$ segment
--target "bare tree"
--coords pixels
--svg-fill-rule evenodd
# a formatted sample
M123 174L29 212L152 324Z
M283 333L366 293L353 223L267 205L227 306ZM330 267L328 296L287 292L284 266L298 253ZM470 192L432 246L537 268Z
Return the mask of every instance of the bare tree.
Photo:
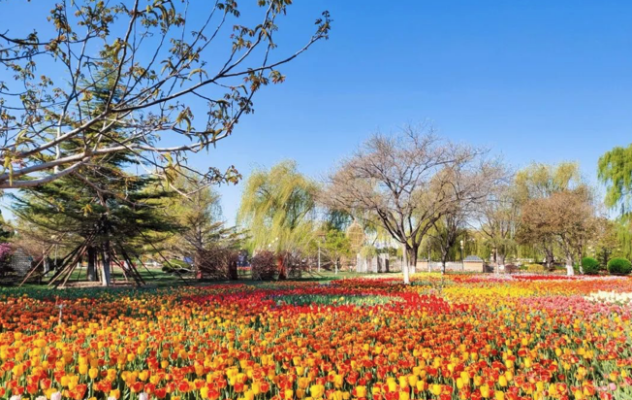
M346 210L354 215L369 216L376 221L404 248L407 262L403 269L405 283L409 283L409 265L416 265L419 248L424 237L436 221L457 204L466 207L485 198L487 191L500 177L501 171L496 162L485 161L483 151L466 146L458 145L439 139L427 130L407 127L398 134L390 136L376 134L353 156L344 161L336 172L330 176L328 187L321 200L330 208Z
M494 261L500 266L504 266L508 254L515 244L515 237L516 225L518 221L518 208L513 189L509 184L502 184L495 187L490 190L489 195L486 201L480 203L473 214L473 222L476 223L476 229L485 237L488 244L492 248Z
M586 187L580 187L575 189L556 192L547 197L529 200L521 209L521 224L520 235L527 241L535 242L540 241L544 238L552 238L560 247L564 253L566 260L567 275L574 275L573 265L580 260L585 245L594 235L595 216L590 194Z
M230 135L241 115L253 112L253 95L267 84L283 82L285 78L278 69L310 48L315 42L328 37L331 21L326 11L316 22L315 31L300 49L280 57L273 57L278 17L286 14L289 0L261 0L247 9L257 21L250 26L237 24L240 13L235 0L183 1L166 0L117 2L59 0L48 16L30 15L24 32L0 32L0 62L9 72L7 77L0 76L0 155L4 168L0 175L0 188L17 188L35 186L78 171L82 166L98 164L101 158L114 153L132 152L151 172L170 178L186 163L187 153L204 150ZM234 180L238 175L233 167L223 172L212 167L205 175L214 180ZM194 121L193 101L206 104L207 110L200 124ZM101 97L97 107L94 94L105 89L105 101ZM192 15L199 17L202 22L194 27ZM169 144L160 138L169 133ZM50 32L50 36L44 37L37 32ZM48 23L51 29L41 29ZM111 134L114 126L118 134Z

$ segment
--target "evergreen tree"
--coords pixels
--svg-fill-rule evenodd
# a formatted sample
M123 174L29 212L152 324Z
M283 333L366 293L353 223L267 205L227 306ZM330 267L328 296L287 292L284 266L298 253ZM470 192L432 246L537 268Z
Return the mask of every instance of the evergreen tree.
M85 242L88 261L88 275L90 280L96 280L95 263L101 257L101 278L104 285L109 285L109 255L112 251L127 252L142 245L149 240L158 241L164 239L177 228L177 224L170 221L160 209L160 199L168 194L163 190L156 190L155 178L132 174L131 169L141 163L132 152L118 152L98 157L96 163L83 165L78 171L51 182L22 190L20 196L14 196L13 210L18 217L38 226L43 232L63 238L64 242L76 245ZM130 126L129 120L124 123L114 123L104 140L116 144L133 142L134 132L122 126ZM97 91L89 95L101 100L96 104L105 104L112 91L116 102L117 89L109 84L105 84ZM78 148L84 146L79 140L65 142L62 146Z

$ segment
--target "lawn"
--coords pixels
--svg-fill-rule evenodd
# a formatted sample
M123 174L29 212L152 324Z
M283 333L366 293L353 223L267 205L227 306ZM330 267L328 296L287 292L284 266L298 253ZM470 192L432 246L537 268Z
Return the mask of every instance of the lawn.
M577 278L526 276L507 278L488 275L450 275L443 282L437 274L417 274L409 287L399 284L400 276L368 279L342 274L348 279L326 276L311 280L259 283L153 286L141 289L92 290L78 289L55 291L26 288L0 291L0 398L107 399L284 399L368 399L391 400L424 399L623 399L632 397L632 334L630 297L623 294L632 290L630 277Z

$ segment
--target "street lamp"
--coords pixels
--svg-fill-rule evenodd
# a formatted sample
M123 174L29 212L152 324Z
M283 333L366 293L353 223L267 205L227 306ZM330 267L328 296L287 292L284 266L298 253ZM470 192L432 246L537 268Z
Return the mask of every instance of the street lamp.
M464 252L464 241L462 240L460 240L461 260L462 258L462 270L464 270L464 256L463 258Z

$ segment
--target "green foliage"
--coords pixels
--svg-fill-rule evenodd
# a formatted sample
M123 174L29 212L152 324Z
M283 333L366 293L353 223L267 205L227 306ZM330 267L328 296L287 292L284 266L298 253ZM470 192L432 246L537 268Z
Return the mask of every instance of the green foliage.
M268 170L255 171L248 179L245 186L238 215L238 221L249 229L250 245L252 249L270 249L280 253L288 251L306 251L315 237L314 217L315 211L315 201L318 188L316 184L297 171L296 163L292 161L286 161L280 163Z
M350 241L348 237L340 230L334 228L327 231L323 245L324 250L327 252L332 259L337 260L341 257L350 255Z
M377 256L378 252L375 246L367 245L363 246L360 252L361 257L368 259Z
M549 197L552 194L558 192L572 189L581 184L581 173L578 164L573 162L563 162L556 165L552 165L541 163L534 163L525 168L517 173L514 180L515 188L515 197L517 201L521 203L529 199Z
M599 273L600 267L599 261L591 257L584 257L581 262L583 273L587 275L595 275Z
M632 158L632 145L625 147L617 147L605 153L598 161L598 179L607 186L606 193L605 204L609 207L621 206L622 215L629 212L632 199L632 163L629 162Z
M610 274L617 275L629 275L632 270L632 263L628 260L624 258L612 258L608 263L608 270Z
M11 226L5 222L5 221L0 211L0 242L4 242L6 241L13 236L13 230Z
M134 152L152 174L171 179L172 169L187 164L187 153L215 147L219 141L233 134L241 117L254 112L254 94L268 85L282 83L286 78L279 69L306 51L317 42L328 38L332 20L328 11L322 12L304 42L292 50L277 53L278 19L285 17L292 0L268 0L250 1L246 7L239 7L236 1L181 1L163 0L127 2L74 0L56 2L47 15L27 8L29 19L21 33L3 29L0 38L0 64L7 72L0 83L0 116L3 140L1 153L3 160L0 184L3 188L22 188L32 186L35 179L53 180L77 172L80 167L98 164L101 155ZM205 174L213 182L235 182L240 174L231 166L225 173L211 166ZM129 117L125 134L114 144L110 142L112 124ZM106 76L111 84L104 108L98 96ZM4 7L3 19L22 17ZM82 143L80 147L62 146L68 142ZM230 26L231 35L217 34ZM204 98L197 107L190 106ZM196 120L193 109L200 112Z
M129 171L140 163L132 150L94 156L91 163L80 167L73 173L47 183L20 190L20 196L12 195L14 212L21 222L33 228L28 234L37 235L41 241L51 240L53 236L61 238L63 243L73 245L89 240L91 247L96 248L106 243L119 253L119 245L126 246L127 252L148 242L157 243L169 237L178 227L162 211L157 202L169 194L157 186L157 178L146 175L134 175ZM112 77L106 75L91 95L94 100L93 106L102 110L110 98L117 100L120 93L116 88ZM125 140L129 132L128 125L134 121L122 117L110 124L108 136L102 139L103 144L114 146ZM60 147L70 152L85 148L86 144L80 140L67 140ZM94 125L92 132L101 129Z
M168 217L178 224L182 228L163 246L169 249L171 253L195 258L196 251L218 246L234 249L238 248L243 238L241 233L233 227L227 227L222 218L222 211L220 205L220 196L207 181L199 180L199 177L189 173L179 174L170 187L172 195L162 198L160 203Z
M168 261L170 262L164 264L162 268L163 272L172 272L175 270L186 269L190 269L191 267L189 264L181 260L176 259L172 259Z
M546 267L540 264L529 264L526 266L526 270L529 272L534 273L542 273L547 272L547 271Z

